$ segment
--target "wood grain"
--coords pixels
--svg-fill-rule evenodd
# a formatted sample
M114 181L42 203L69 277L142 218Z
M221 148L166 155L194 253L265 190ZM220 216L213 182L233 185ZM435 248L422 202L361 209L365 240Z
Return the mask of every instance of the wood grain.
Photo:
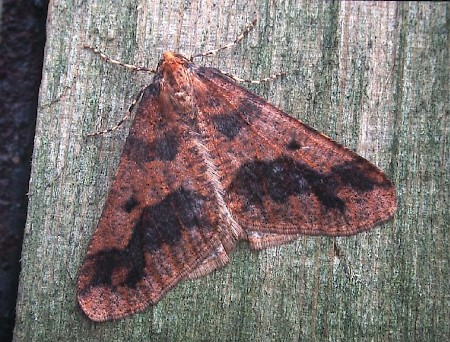
M448 228L449 224L448 187L450 183L448 87L449 64L449 5L424 3L319 2L315 3L224 1L220 6L211 1L124 1L120 3L100 0L68 2L54 1L49 5L46 53L40 95L20 284L15 335L15 341L87 340L92 341L176 341L360 340L449 340L449 247ZM115 126L149 77L106 64L82 48L84 44L96 45L110 55L122 60L153 67L164 50L171 49L187 55L199 53L233 40L255 15L258 20L256 30L236 49L196 63L217 67L244 78L263 78L279 71L293 71L286 79L251 88L273 104L356 151L385 171L398 187L399 207L395 220L380 229L348 238L303 238L289 245L251 253L243 244L236 249L231 263L219 271L198 280L183 282L152 309L119 322L94 324L84 317L75 300L75 279L89 240L97 222L120 155L127 129L103 137L87 138L88 133Z

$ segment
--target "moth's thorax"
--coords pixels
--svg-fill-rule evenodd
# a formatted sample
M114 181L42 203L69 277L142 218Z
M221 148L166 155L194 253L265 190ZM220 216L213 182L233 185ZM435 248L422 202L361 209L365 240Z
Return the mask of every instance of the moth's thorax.
M195 107L193 101L194 97L193 80L194 75L191 69L195 66L193 63L182 55L176 54L170 51L166 51L163 55L163 57L159 64L157 71L157 74L161 88L161 93L165 95L172 105L182 112L192 113L193 108Z

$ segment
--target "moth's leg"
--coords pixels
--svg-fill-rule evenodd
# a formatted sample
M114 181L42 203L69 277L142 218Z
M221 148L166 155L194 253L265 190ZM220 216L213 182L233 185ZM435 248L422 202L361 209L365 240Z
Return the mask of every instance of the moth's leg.
M214 49L195 55L190 58L191 61L195 58L201 57L212 56L216 55L219 52L226 49L231 48L235 46L246 37L249 33L254 27L256 23L256 19L254 19L243 31L234 41L224 45L218 48Z
M126 121L131 118L131 114L133 110L135 105L141 100L144 90L145 89L142 89L135 98L126 113L116 125L112 127L102 131L99 131L87 134L87 136L91 137L92 136L100 135L112 132L116 130Z
M109 56L102 52L98 49L89 45L85 45L84 48L91 50L92 52L96 54L102 59L106 62L111 64L118 65L124 67L133 71L142 71L151 73L155 73L155 70L122 62L109 57ZM111 128L101 131L91 133L86 136L94 136L108 133L112 132L116 130L126 121L131 118L131 113L135 105L140 99L143 93L143 90L141 90L132 103L126 113L122 118L116 125Z
M352 266L352 263L349 257L346 256L339 247L336 238L334 238L333 241L333 252L334 256L342 265L344 271L348 279L353 282L358 282L359 280L360 275L355 272Z
M116 60L111 58L107 55L95 47L89 46L90 45L86 45L83 47L90 50L94 53L98 55L106 62L111 64L118 65L124 67L133 71L142 71L151 73L155 73L156 72L154 69L150 69L145 67L138 66L122 62L123 61Z
M281 77L285 77L287 73L285 72L281 72L277 73L265 78L257 80L249 80L240 78L234 75L230 74L226 72L220 71L223 74L231 78L235 81L239 83L258 84L269 82Z

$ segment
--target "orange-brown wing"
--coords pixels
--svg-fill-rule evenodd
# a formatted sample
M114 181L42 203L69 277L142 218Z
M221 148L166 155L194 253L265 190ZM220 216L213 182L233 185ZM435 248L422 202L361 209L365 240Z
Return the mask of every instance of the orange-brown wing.
M211 152L221 176L227 205L237 221L245 230L253 248L275 245L294 238L301 234L338 236L354 234L368 229L379 223L391 218L396 208L396 195L394 187L383 172L366 160L313 129L284 113L214 69L201 67L196 70L197 79L204 84L209 93L199 93L197 102L202 111L199 117L206 141L205 144Z
M217 203L217 194L205 174L206 167L199 143L189 127L178 120L177 115L167 108L162 108L158 85L151 85L145 91L123 150L116 175L111 187L98 225L79 273L77 295L80 306L91 320L100 321L120 318L145 309L148 305L156 302L180 280L190 274L200 265L202 273L207 273L206 259L225 257L222 241L227 241L230 249L235 239L228 234L229 225L223 222L220 204Z

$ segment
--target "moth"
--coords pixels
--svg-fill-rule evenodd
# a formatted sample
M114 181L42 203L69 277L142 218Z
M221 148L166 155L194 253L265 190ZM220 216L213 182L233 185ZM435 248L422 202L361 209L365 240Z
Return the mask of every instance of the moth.
M229 263L229 255L238 240L247 240L250 248L256 250L289 242L303 235L347 236L367 230L391 218L396 210L396 194L394 186L384 173L370 162L278 109L240 85L232 78L213 68L198 66L193 60L167 50L159 63L153 81L143 92L121 155L119 165L102 213L78 276L77 297L82 309L93 322L117 319L142 311L159 300L182 279L192 279L205 275Z

